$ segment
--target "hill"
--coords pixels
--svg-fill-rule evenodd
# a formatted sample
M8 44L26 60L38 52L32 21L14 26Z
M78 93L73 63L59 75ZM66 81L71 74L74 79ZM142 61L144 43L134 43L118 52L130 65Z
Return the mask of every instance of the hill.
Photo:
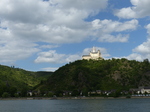
M51 72L34 72L28 71L18 68L10 67L2 65L0 65L0 95L1 97L4 92L7 92L11 94L11 96L14 96L14 93L17 93L18 91L22 92L22 95L24 91L24 95L21 96L25 96L26 91L32 90L33 88L42 82L42 81L47 80L47 78L53 73Z
M82 91L83 94L87 94L89 90L90 91L100 90L105 91L115 90L120 91L126 91L130 89L131 88L136 88L140 86L150 86L150 64L148 59L146 59L142 62L140 62L133 60L128 60L124 58L120 59L116 59L102 60L80 60L67 64L66 65L61 67L51 75L51 77L47 80L45 84L40 85L38 88L42 91L53 91L56 93L61 93L64 91L70 91L77 92Z

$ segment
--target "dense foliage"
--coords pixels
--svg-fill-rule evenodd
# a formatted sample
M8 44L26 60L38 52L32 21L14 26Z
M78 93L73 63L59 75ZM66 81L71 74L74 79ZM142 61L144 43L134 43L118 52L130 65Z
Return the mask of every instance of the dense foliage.
M102 60L80 60L67 64L64 66L60 68L55 72L52 75L45 84L39 86L39 90L40 89L44 91L49 90L57 92L66 91L72 91L76 92L77 91L81 91L86 94L88 91L101 90L105 91L110 90L125 91L130 89L131 88L136 88L140 86L150 86L150 64L148 59L146 59L142 62L137 61L133 60L128 60L124 58L120 59L116 59Z
M0 65L0 97L10 97L27 96L27 91L31 91L32 92L32 96L39 95L53 96L54 94L58 96L62 96L64 93L69 95L70 91L72 96L74 96L78 95L82 93L82 95L88 95L88 92L97 91L95 90L108 91L114 91L115 89L115 94L112 96L118 96L119 93L120 95L120 91L127 91L131 88L137 88L140 86L150 86L150 64L148 59L146 59L141 62L133 60L128 60L124 58L120 59L116 59L112 58L114 59L104 60L78 60L74 62L65 65L61 67L56 71L54 73L50 72L35 72L27 71L22 69L11 67Z
M26 96L27 91L31 90L36 86L45 80L50 76L51 72L35 72L25 71L25 70L13 67L11 67L0 65L0 97L3 96L7 96L8 93L10 97L11 96L15 96L16 93L20 93L22 97L23 96Z

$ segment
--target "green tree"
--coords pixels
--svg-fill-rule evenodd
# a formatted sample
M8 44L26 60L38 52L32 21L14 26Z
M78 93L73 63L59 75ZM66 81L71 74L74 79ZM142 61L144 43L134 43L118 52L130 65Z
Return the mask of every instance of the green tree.
M18 90L14 87L9 87L9 92L11 97L14 97L14 95L17 91Z
M23 87L21 90L21 95L22 97L26 97L27 95L28 88L27 87Z
M78 96L79 95L79 91L77 90L73 90L71 95L74 96Z
M8 92L4 92L2 95L3 98L7 98L11 96L10 95Z
M16 93L15 92L14 97L19 97L19 95L20 94Z
M47 97L53 97L54 93L50 92L48 92Z

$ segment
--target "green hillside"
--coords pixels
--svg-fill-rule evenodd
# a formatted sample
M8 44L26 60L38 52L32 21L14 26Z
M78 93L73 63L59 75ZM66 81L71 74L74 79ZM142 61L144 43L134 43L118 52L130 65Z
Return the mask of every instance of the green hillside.
M17 92L20 91L21 94L22 91L26 91L31 90L36 86L42 82L42 81L47 80L47 78L53 73L51 72L32 72L17 68L11 67L0 65L0 95L1 97L4 92L12 93L11 97L12 96Z
M33 95L42 96L46 94L48 96L53 96L51 95L55 94L58 96L62 96L64 92L71 92L71 95L77 95L82 92L83 95L87 95L89 91L90 92L98 90L105 91L127 91L131 88L137 88L140 86L150 86L150 63L148 59L146 59L142 62L137 61L133 60L129 60L122 58L124 59L120 59L98 60L78 60L74 62L65 65L61 67L56 71L54 73L52 72L47 72L43 71L35 72L27 71L22 69L11 67L0 65L0 97L3 96L8 95L5 93L7 93L11 96L15 96L15 94L22 96L27 96L27 91L31 90Z
M41 85L37 88L43 90L41 91L45 91L47 90L56 92L69 91L81 91L86 94L89 91L101 90L106 91L110 90L125 91L129 90L131 88L137 88L140 86L150 86L150 64L147 58L143 62L139 62L134 60L129 60L122 58L124 59L99 60L80 60L67 64L64 66L60 68L55 72L52 75L45 84Z

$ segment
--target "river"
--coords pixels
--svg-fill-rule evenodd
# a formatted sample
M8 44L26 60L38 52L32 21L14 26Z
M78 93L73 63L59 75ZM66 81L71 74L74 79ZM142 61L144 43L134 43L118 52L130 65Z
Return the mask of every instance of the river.
M150 112L150 99L143 98L132 99L132 98L130 99L80 99L56 100L0 100L0 112Z

